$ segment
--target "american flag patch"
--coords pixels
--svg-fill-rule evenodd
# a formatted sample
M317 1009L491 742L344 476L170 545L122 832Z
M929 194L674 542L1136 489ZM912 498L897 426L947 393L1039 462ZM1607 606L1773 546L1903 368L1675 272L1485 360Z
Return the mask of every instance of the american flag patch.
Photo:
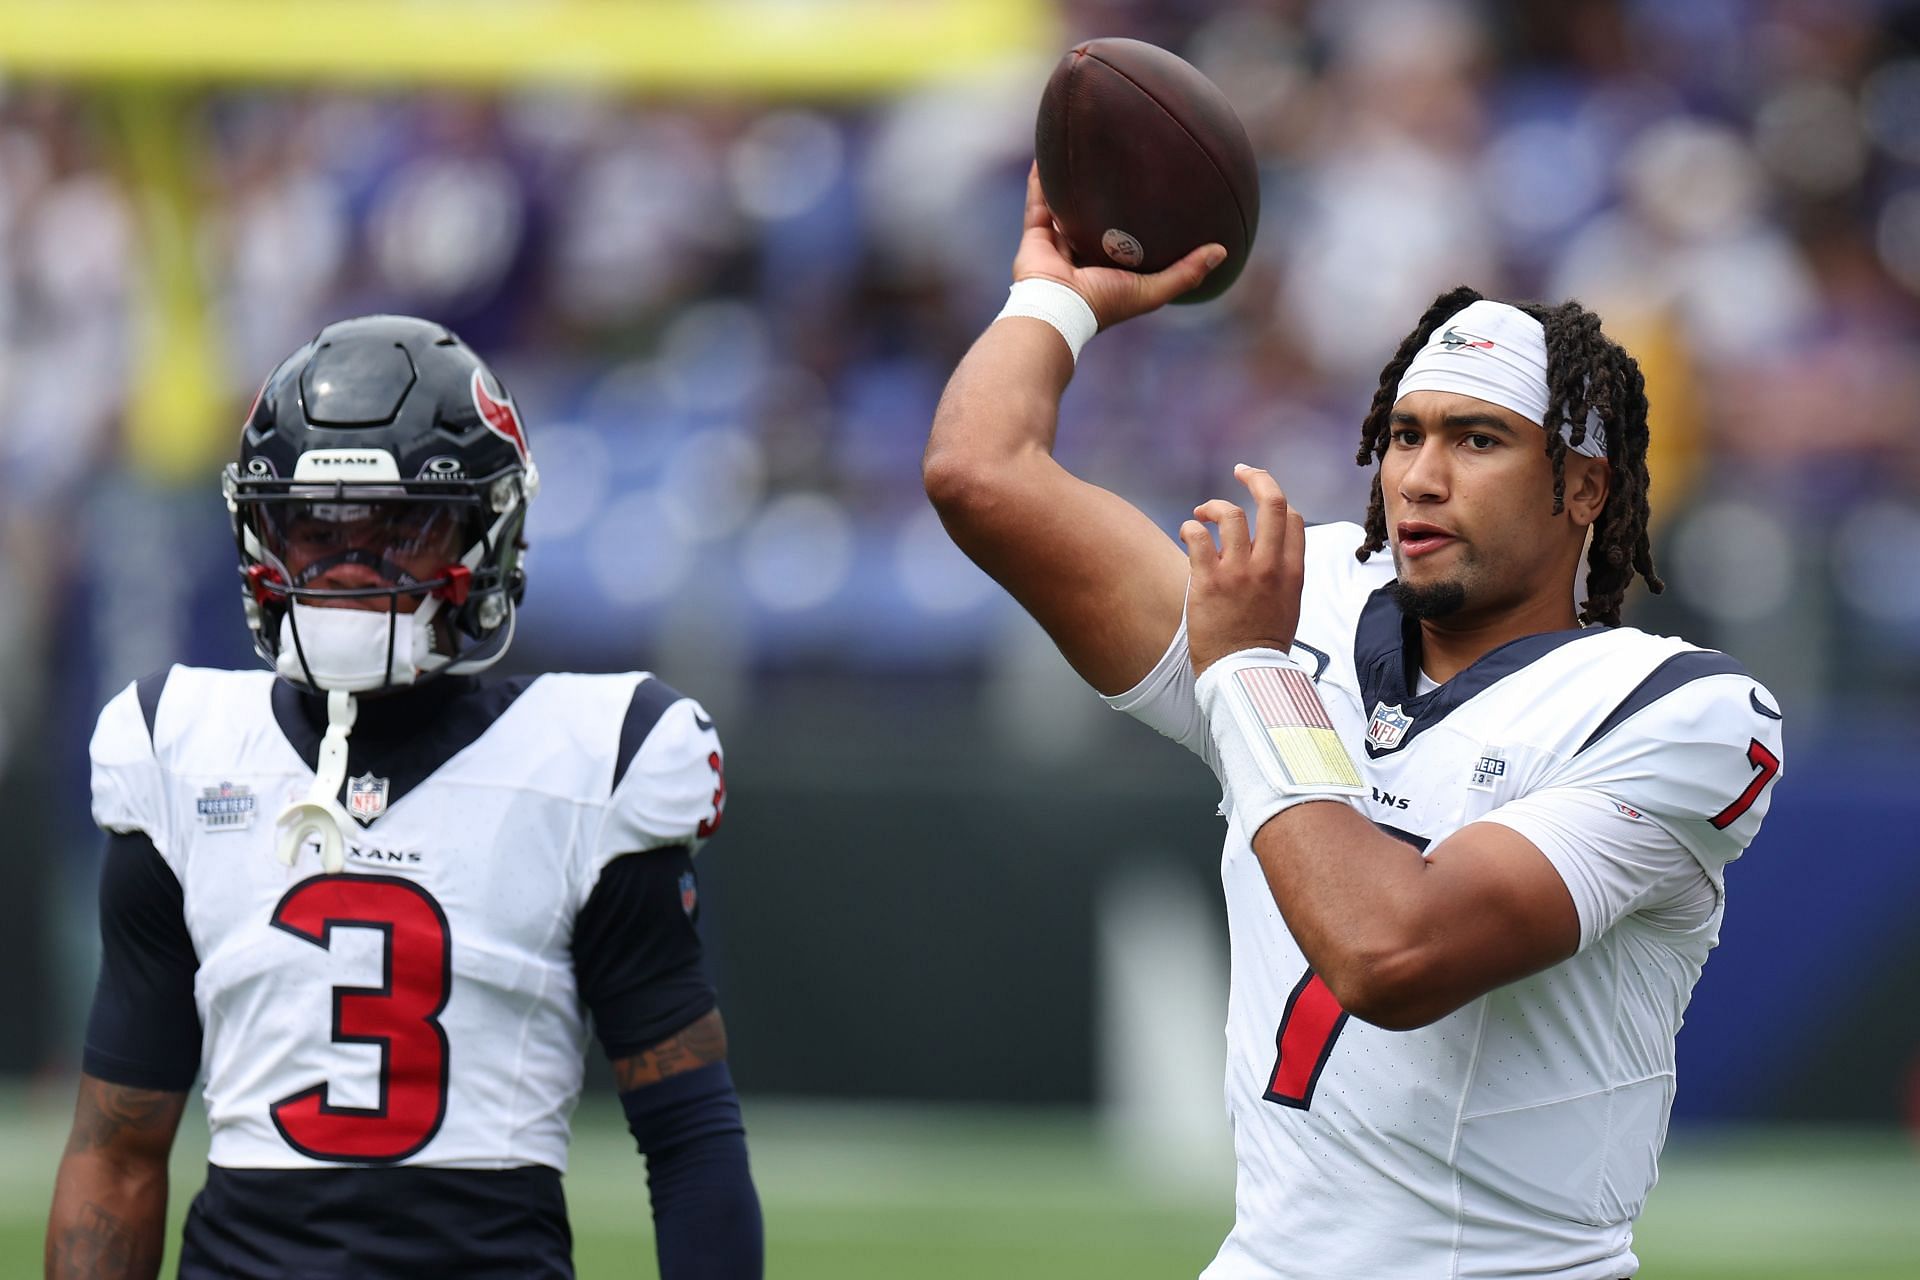
M1306 672L1290 667L1247 667L1233 674L1271 743L1290 783L1297 787L1334 786L1360 788L1362 782Z

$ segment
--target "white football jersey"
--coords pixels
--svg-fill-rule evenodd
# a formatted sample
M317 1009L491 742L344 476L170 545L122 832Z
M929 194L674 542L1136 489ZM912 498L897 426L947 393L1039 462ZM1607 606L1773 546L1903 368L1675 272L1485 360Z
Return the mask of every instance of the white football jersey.
M588 1032L569 950L574 919L608 863L622 854L672 845L696 846L717 820L723 792L719 741L700 706L644 674L539 676L504 698L497 719L403 792L356 768L349 738L348 809L367 824L340 874L325 875L311 847L289 869L275 855L275 819L283 804L304 797L315 775L273 711L273 674L173 667L154 707L131 685L104 708L91 744L94 820L108 831L146 833L183 888L185 921L200 963L195 981L212 1164L237 1169L306 1169L355 1163L491 1169L537 1164L565 1170L569 1117L580 1091ZM644 710L641 741L629 716L630 704Z
M1355 524L1308 529L1305 593L1295 649L1372 793L1354 805L1380 827L1423 850L1474 821L1501 822L1529 838L1561 873L1579 912L1580 951L1559 965L1485 995L1423 1029L1390 1032L1344 1015L1287 930L1245 833L1229 821L1222 866L1232 944L1226 1091L1238 1162L1236 1222L1204 1280L1451 1280L1517 1276L1615 1280L1636 1271L1631 1228L1654 1181L1675 1085L1674 1034L1723 917L1723 870L1755 836L1782 764L1778 702L1726 655L1627 628L1592 628L1533 636L1499 647L1439 687L1403 669L1403 619L1388 593L1390 557L1354 560L1365 533ZM1184 623L1162 660L1139 686L1108 701L1216 763L1195 698Z

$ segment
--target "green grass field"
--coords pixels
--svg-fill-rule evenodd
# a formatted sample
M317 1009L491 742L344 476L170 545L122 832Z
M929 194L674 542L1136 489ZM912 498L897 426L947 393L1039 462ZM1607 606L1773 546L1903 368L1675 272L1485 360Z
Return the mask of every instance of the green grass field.
M1231 1221L1229 1169L1204 1184L1153 1194L1129 1183L1104 1153L1090 1117L1080 1114L797 1106L748 1102L756 1171L768 1218L769 1275L778 1280L1168 1280L1196 1275ZM1913 1280L1920 1275L1920 1155L1901 1134L1749 1133L1672 1142L1637 1241L1647 1280ZM573 1169L567 1181L582 1280L654 1275L642 1168L611 1106L585 1106L577 1118ZM69 1095L62 1090L0 1094L0 1280L38 1276L42 1228L53 1168L64 1136ZM198 1182L205 1134L190 1118L175 1161L175 1219Z

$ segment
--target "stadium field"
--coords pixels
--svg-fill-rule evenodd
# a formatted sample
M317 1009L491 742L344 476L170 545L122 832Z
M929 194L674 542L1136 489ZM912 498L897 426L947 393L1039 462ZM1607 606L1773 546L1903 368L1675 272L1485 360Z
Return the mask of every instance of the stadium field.
M1078 1113L866 1108L748 1102L756 1171L768 1215L770 1276L780 1280L1164 1280L1196 1275L1229 1223L1231 1198L1224 1168L1218 1181L1154 1192L1129 1183L1103 1149L1092 1120ZM1920 1275L1920 1154L1900 1135L1794 1131L1676 1138L1638 1237L1646 1280L1913 1280ZM582 1280L653 1275L643 1170L611 1105L582 1106L568 1186ZM0 1093L0 1280L38 1276L42 1223L67 1119L68 1091L63 1087ZM191 1113L175 1161L175 1220L198 1181L206 1139Z

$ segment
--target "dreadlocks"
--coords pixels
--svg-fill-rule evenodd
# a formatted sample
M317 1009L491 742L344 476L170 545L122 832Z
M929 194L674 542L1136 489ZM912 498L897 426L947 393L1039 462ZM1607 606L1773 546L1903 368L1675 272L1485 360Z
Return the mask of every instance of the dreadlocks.
M1622 600L1636 572L1655 594L1665 589L1654 568L1648 533L1648 407L1643 376L1635 359L1602 333L1599 318L1571 299L1557 306L1522 305L1518 308L1542 323L1548 355L1548 424L1571 423L1573 443L1584 441L1590 410L1596 413L1605 433L1611 482L1607 502L1595 524L1588 559L1587 597L1580 609L1579 622L1619 625ZM1384 457L1391 441L1391 412L1408 366L1441 324L1483 295L1463 285L1437 297L1384 368L1363 427L1356 463L1371 467ZM1366 542L1355 552L1361 562L1388 545L1381 482L1376 471L1365 521ZM1552 463L1554 512L1564 509L1566 438L1551 426L1542 432L1545 450Z

